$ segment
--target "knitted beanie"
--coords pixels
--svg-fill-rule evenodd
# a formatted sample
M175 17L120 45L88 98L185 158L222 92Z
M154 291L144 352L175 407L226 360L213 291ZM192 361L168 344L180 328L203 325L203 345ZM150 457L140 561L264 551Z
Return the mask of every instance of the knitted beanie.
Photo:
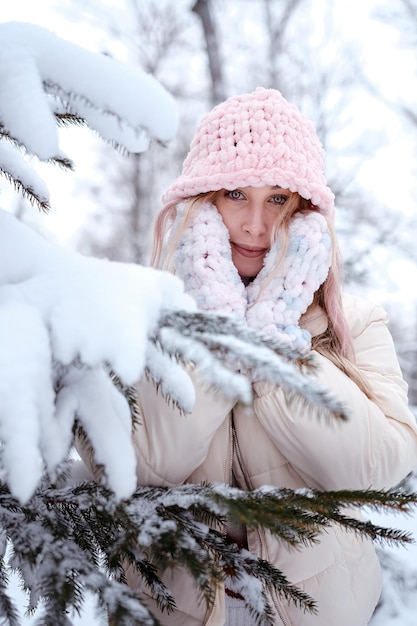
M313 124L293 105L286 101L279 91L258 87L254 92L232 97L217 106L203 118L190 145L190 150L184 162L182 173L162 197L163 203L178 202L201 193L223 189L233 190L239 187L277 185L298 193L320 209L323 214L334 216L334 195L326 183L324 175L324 150L318 138Z

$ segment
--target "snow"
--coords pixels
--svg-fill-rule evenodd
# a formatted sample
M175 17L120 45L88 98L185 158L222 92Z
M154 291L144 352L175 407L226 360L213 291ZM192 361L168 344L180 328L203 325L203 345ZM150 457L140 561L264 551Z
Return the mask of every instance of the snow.
M35 58L22 46L16 43L15 36L12 30L10 43L6 46L3 38L5 27L4 23L0 28L0 36L2 40L2 47L0 55L0 78L4 91L8 94L8 98L2 98L0 107L2 121L12 136L24 143L29 151L38 155L40 159L46 160L58 154L58 138L55 126L54 116L47 103L42 83L42 78L37 68ZM6 28L6 34L10 31ZM50 132L51 128L55 132Z
M71 113L83 118L89 127L97 131L104 139L119 144L130 152L141 152L147 149L152 139L167 142L175 136L178 123L178 112L173 97L150 75L137 69L120 63L106 56L93 53L58 37L46 29L29 23L10 22L0 24L0 76L3 97L0 97L0 118L7 131L30 153L45 161L60 155L58 134L53 111ZM10 173L19 180L27 179L27 166L10 151L6 153L2 151L0 155L0 168ZM45 195L41 184L38 195Z
M159 384L162 395L170 398L174 403L181 403L181 395L178 394L178 389L181 390L187 389L186 393L182 393L182 397L187 399L185 403L182 399L182 404L185 412L191 412L193 406L195 401L195 390L194 385L182 366L181 366L171 357L161 352L152 344L148 344L147 349L147 368L154 381ZM163 376L159 375L163 372Z
M19 150L11 144L4 143L0 145L0 169L5 170L14 181L19 181L25 188L29 188L35 190L37 195L42 202L48 202L50 197L49 190L42 179L24 159Z
M86 257L51 244L6 212L0 210L0 320L3 338L0 360L0 434L5 444L4 461L10 489L23 502L29 498L41 476L44 461L50 472L66 457L71 440L72 426L77 415L97 449L98 460L107 466L110 484L119 497L126 497L134 491L136 483L134 450L130 440L130 410L124 396L116 390L108 375L110 369L118 375L123 384L131 386L139 379L148 360L152 371L161 378L168 362L149 344L149 337L155 332L161 315L177 309L193 311L196 304L184 293L182 282L171 274L149 268ZM185 372L175 379L175 398L188 410L194 401L192 384ZM174 377L179 367L171 361ZM60 387L54 405L56 385Z
M115 387L109 375L113 371L125 386L133 385L140 377L146 365L155 377L163 378L163 371L172 368L171 378L167 377L167 394L175 387L175 401L189 411L194 401L194 390L186 372L178 377L178 366L150 343L149 338L156 330L160 317L173 310L195 310L195 303L184 292L182 282L170 274L131 264L122 264L86 257L51 244L5 211L0 210L0 326L2 349L0 356L0 437L3 442L2 471L13 494L24 503L33 493L45 469L51 473L65 459L71 445L74 420L78 418L96 448L97 459L106 467L110 486L120 498L129 496L136 487L135 456L130 438L131 418L127 399ZM177 124L177 107L171 95L150 75L79 47L58 37L42 27L25 23L0 23L0 118L10 139L0 144L0 168L13 180L33 191L40 201L48 201L49 193L45 183L31 168L27 155L35 155L42 160L62 156L54 111L67 112L81 117L104 138L137 152L145 150L152 139L166 142L175 135Z
M21 67L12 65L11 76L18 70L15 80L16 89L7 100L13 112L12 105L18 106L12 120L22 132L22 140L27 144L29 139L40 152L47 155L39 158L53 157L55 147L52 138L57 136L52 114L47 115L47 99L40 81L47 82L46 89L58 94L64 93L70 100L71 107L76 111L80 105L85 113L88 125L94 129L96 123L103 124L99 133L105 132L104 138L131 142L129 149L136 152L141 152L146 149L152 137L164 142L173 138L177 130L178 112L173 98L153 76L103 55L96 54L58 37L53 33L41 27L21 22L0 23L0 34L3 53L13 63L22 63ZM42 134L37 130L40 114L45 123L41 126ZM114 125L114 118L125 122L126 127ZM30 108L35 119L25 120ZM144 142L144 133L149 141ZM130 126L132 133L126 131Z
M3 453L3 463L7 470L9 487L19 499L26 501L34 491L42 474L41 436L45 433L45 453L51 444L49 438L53 430L54 396L51 384L51 356L47 332L40 315L36 309L24 303L5 301L0 308L1 349L0 358L0 434L2 441L6 443ZM56 444L60 447L61 438L56 437L59 433L55 432L52 450Z

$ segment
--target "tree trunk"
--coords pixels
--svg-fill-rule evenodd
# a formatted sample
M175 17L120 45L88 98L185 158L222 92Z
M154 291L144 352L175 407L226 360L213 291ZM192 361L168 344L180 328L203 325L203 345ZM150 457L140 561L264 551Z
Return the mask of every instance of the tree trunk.
M201 21L204 33L208 58L209 68L211 80L211 101L213 107L222 101L226 98L222 64L220 58L219 46L215 23L211 13L211 0L197 0L191 10L196 13Z

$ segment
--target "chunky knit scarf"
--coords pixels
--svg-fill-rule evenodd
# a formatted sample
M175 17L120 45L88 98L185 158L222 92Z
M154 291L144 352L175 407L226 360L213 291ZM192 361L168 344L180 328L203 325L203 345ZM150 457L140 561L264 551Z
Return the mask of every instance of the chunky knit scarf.
M214 205L208 204L202 206L185 231L174 253L174 265L176 273L184 282L186 291L193 297L201 310L230 314L246 322L249 326L269 335L304 354L310 349L311 341L310 333L299 326L300 317L312 302L316 291L327 277L331 261L331 241L325 218L318 212L294 215L289 227L289 244L284 258L278 270L274 271L280 251L280 241L276 241L265 257L263 268L253 281L245 287L233 263L228 230Z

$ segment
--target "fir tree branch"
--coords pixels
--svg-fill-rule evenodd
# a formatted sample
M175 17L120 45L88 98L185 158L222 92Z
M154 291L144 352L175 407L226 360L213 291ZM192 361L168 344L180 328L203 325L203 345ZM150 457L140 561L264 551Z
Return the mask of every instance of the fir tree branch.
M272 350L281 356L289 359L295 361L300 364L313 365L311 357L307 356L301 356L299 352L295 350L289 345L284 345L279 341L271 337L265 335L236 320L229 316L213 313L197 311L198 312L177 311L168 313L161 318L160 326L172 327L179 331L183 335L187 337L204 336L209 332L240 337L245 342Z
M75 113L69 112L61 112L55 111L54 113L58 127L64 128L76 126L82 128L87 128L108 145L109 145L125 157L130 154L126 147L118 142L103 137L100 133L90 126L84 118ZM97 111L103 112L88 101L85 101ZM105 111L104 114L112 115L118 119L119 119L114 113ZM68 105L68 102L62 101L62 105L65 109Z
M9 183L11 183L17 191L21 193L23 197L27 198L31 204L38 207L42 212L48 213L51 207L49 201L43 199L38 196L32 187L26 185L21 181L6 170L0 166L0 175L7 179Z
M65 625L69 609L80 613L86 591L93 593L115 623L156 625L157 621L134 593L125 584L124 568L129 562L163 610L170 612L175 608L175 600L159 576L162 567L184 566L195 581L196 591L208 602L212 601L215 581L224 581L243 596L249 580L257 581L264 598L264 611L246 601L255 621L273 625L268 599L271 593L278 593L301 608L314 612L316 608L314 601L295 586L277 568L226 540L224 530L229 519L254 527L265 528L291 545L320 541L321 532L333 523L376 540L407 544L412 540L409 534L358 520L344 513L344 508L359 508L365 505L408 513L417 503L417 494L394 491L336 491L328 492L264 488L252 491L243 491L223 485L185 485L173 488L140 487L129 500L118 502L107 488L93 483L82 483L73 487L54 488L46 481L25 506L19 504L4 484L0 484L0 524L13 546L14 552L10 565L20 576L24 585L31 593L31 610L42 599L46 606L46 616L41 623ZM13 616L14 605L11 600L8 611ZM0 580L0 607L2 601Z
M0 121L0 140L4 139L23 150L25 149L23 144L10 134L10 133L4 126Z
M147 128L135 128L128 123L127 120L114 111L102 108L93 103L93 101L83 94L77 93L71 93L63 89L62 86L51 81L43 81L44 88L46 93L59 99L65 108L70 108L74 110L68 116L76 118L81 122L75 122L75 120L65 119L66 113L64 116L65 122L82 124L82 122L92 130L99 135L101 139L123 154L130 154L129 150L123 145L115 140L110 140L104 137L99 133L80 115L76 111L77 105L77 101L83 104L83 106L98 113L103 116L107 116L115 119L118 123L129 127L132 131L137 133L143 130L147 132Z
M7 626L20 626L20 622L19 613L7 593L8 582L8 578L5 567L4 559L2 557L0 560L0 615L2 620L7 620Z
M86 96L80 93L70 92L64 90L62 86L49 80L44 80L43 85L46 93L58 98L63 104L66 107L74 106L77 101L82 102L87 108L115 118L121 123L126 121L114 111L103 109L93 103L93 101ZM77 117L81 120L84 119L76 113L70 112L72 116Z
M342 511L348 507L358 509L368 505L379 512L386 508L408 514L417 504L417 493L405 493L393 490L385 491L366 490L358 491L328 491L308 490L296 491L284 489L263 488L253 491L237 491L235 503L230 501L231 490L227 488L224 502L220 487L220 499L223 505L227 506L229 515L234 519L249 526L260 524L292 545L319 540L319 535L323 528L335 523L348 530L352 530L362 535L381 542L415 543L410 533L385 528L345 515ZM262 509L262 520L257 514Z
M47 162L53 165L58 165L61 169L70 171L74 171L75 167L73 162L70 158L59 156L57 156L47 160Z
M128 403L130 409L132 420L132 426L136 425L140 423L140 412L138 404L138 394L136 388L133 386L128 386L122 383L120 379L114 372L110 370L109 375L116 388L124 395Z
M315 380L299 371L299 364L314 369L311 357L302 357L292 349L261 334L228 316L200 312L194 313L180 311L162 317L154 342L159 342L164 350L183 361L195 360L200 355L195 350L195 343L199 344L201 359L198 370L209 383L216 384L227 375L232 386L231 391L237 393L232 376L233 371L240 370L252 381L264 380L283 387L287 390L296 392L308 403L322 409L342 420L347 419L346 407L330 394L328 390L318 385ZM215 367L209 367L210 361L207 357L216 358ZM200 367L206 358L206 367ZM226 367L222 366L221 361L226 362ZM220 389L226 386L219 384ZM214 379L210 380L210 374Z
M0 139L4 139L17 148L21 153L29 155L33 158L40 159L28 151L27 146L13 136L0 124ZM61 156L57 156L47 160L48 163L58 166L65 170L74 171L74 164L72 160L67 157ZM15 185L21 182L15 180L11 174L2 169L2 173L6 176L11 183ZM18 186L17 190L24 193ZM37 200L33 203L40 204ZM74 117L70 115L69 117Z
M67 112L63 113L54 111L54 113L56 120L58 126L63 128L75 126L80 127L86 127L87 125L86 121L81 117L73 113Z

